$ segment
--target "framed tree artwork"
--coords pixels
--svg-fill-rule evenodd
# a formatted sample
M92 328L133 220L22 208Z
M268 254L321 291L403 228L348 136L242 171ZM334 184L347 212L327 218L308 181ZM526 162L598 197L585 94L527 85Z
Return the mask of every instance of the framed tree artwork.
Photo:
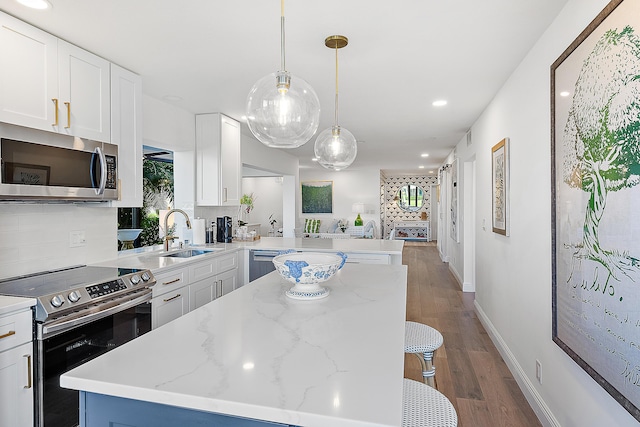
M551 66L552 237L553 341L563 350L634 417L640 421L640 265L640 223L637 219L640 208L640 65L640 2L631 0L613 0Z
M508 232L509 208L509 155L509 148L508 139L506 138L492 147L492 228L493 232L507 236Z

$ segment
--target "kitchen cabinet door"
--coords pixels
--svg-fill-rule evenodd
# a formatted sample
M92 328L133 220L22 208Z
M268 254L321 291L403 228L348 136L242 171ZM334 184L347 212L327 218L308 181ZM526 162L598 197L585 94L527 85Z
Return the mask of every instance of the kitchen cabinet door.
M10 16L0 12L0 121L37 129L58 132L55 123L55 105L53 100L58 98L58 73L57 38Z
M152 308L152 330L180 317L189 311L189 292L188 285L173 292L164 294L151 300Z
M194 283L189 286L189 311L194 310L212 301L216 298L216 290L218 282L212 277L207 279Z
M109 142L110 138L110 66L109 62L93 54L68 43L62 40L58 40L59 89L60 97L59 105L61 125L58 132L95 140Z
M112 203L112 206L121 207L142 207L143 199L143 166L142 143L142 86L141 77L112 63L111 65L110 75L111 81L111 142L118 145L118 175L120 196L118 201Z
M0 426L32 426L34 410L33 403L33 366L32 359L33 347L31 341L22 345L0 353Z
M217 297L223 296L231 292L237 288L238 284L238 269L234 269L217 275L216 278L218 289Z
M241 142L240 123L220 113L196 115L196 182L197 204L203 206L216 206L239 205L241 188Z

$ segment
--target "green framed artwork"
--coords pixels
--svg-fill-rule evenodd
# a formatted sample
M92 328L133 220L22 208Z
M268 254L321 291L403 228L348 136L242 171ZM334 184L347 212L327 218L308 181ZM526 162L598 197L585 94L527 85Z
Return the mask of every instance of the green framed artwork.
M309 181L301 183L301 189L302 211L303 214L312 213L332 213L333 183L332 181Z
M613 0L608 5L551 66L552 240L552 340L634 417L640 421L640 248L638 214L640 210L640 70L640 2L636 0Z

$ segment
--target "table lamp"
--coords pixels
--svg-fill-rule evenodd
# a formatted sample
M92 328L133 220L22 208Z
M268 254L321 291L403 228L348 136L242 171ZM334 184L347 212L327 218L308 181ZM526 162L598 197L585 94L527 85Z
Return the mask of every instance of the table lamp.
M354 203L352 206L352 211L353 213L357 213L357 216L354 223L355 226L361 226L363 225L363 221L360 215L361 211L363 213L365 208L364 203Z

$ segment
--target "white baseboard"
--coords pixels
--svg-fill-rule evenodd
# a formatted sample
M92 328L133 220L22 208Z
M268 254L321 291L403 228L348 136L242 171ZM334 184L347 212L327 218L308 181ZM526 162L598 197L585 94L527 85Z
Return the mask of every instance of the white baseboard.
M514 377L525 397L543 426L548 427L561 427L560 424L526 375L524 371L511 351L482 309L478 303L474 301L475 309L479 319Z

